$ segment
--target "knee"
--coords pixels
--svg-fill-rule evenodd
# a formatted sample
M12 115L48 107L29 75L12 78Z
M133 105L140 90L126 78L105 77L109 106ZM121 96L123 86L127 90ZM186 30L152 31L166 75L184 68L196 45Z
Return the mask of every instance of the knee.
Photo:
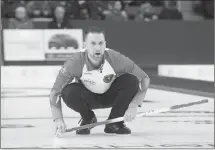
M135 75L129 74L124 74L123 76L122 74L123 82L125 85L125 87L128 87L130 89L134 89L135 91L138 90L139 86L139 80Z
M77 100L81 98L81 95L82 89L81 85L76 83L71 83L73 84L70 84L64 87L61 93L63 100L66 104L70 103L70 104L75 100Z

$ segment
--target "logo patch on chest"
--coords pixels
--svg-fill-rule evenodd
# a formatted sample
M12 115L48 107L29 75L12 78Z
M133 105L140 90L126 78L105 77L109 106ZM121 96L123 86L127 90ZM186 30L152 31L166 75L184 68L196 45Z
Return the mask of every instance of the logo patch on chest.
M110 83L112 80L114 76L114 74L112 74L104 76L103 81L106 83Z

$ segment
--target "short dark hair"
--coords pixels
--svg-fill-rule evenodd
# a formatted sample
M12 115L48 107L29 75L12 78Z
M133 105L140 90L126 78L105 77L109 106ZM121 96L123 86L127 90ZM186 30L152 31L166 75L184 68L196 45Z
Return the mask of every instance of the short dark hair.
M84 40L85 40L87 35L90 33L101 33L105 35L105 30L99 27L95 26L91 26L87 28L84 32Z

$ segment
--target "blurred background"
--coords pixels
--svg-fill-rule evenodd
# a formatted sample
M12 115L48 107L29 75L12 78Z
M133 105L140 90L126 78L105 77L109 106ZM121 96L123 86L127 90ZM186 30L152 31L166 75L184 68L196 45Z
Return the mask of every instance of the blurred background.
M52 1L48 0L40 1L1 0L1 7L2 26L1 39L1 53L2 75L4 75L3 86L14 86L27 85L34 76L41 81L33 84L49 85L50 87L60 65L75 51L79 51L83 46L83 29L93 25L101 27L105 29L107 37L107 47L114 49L126 55L136 62L151 78L152 84L162 87L167 86L172 88L184 89L206 93L213 93L214 75L214 23L214 0L208 0L183 1L179 0L146 0L106 1L102 0L98 1L77 0L59 1ZM51 76L54 78L49 82Z

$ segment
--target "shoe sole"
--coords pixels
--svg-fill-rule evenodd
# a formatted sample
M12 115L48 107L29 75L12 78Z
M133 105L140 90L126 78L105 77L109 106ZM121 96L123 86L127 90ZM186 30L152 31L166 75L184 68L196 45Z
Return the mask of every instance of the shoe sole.
M111 132L107 132L103 131L107 134L111 134L124 135L128 135L132 133L121 133Z
M111 133L105 133L106 136L130 136L132 134L123 134Z
M75 133L78 135L87 135L91 134L91 132L89 133Z

